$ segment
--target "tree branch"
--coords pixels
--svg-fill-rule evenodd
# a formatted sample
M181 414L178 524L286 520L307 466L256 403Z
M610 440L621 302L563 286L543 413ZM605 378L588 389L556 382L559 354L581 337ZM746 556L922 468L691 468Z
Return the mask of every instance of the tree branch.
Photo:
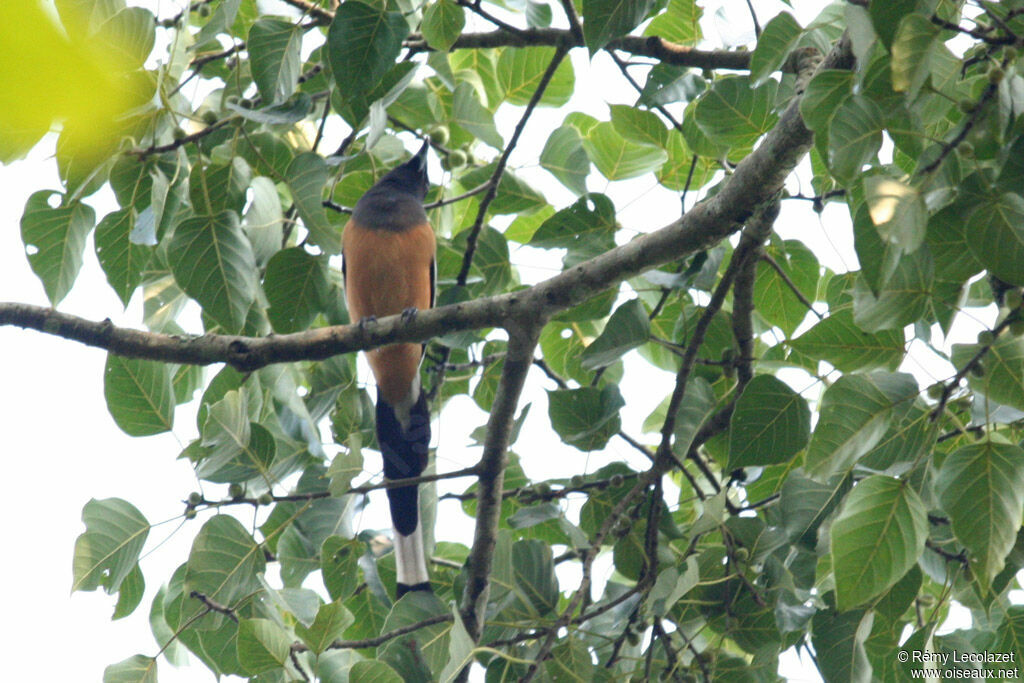
M466 583L462 598L462 617L468 633L475 643L482 633L489 590L489 578L491 572L501 507L507 451L518 401L533 360L533 355L544 320L535 318L531 320L521 320L521 326L509 328L509 343L500 382L487 426L487 433L483 454L477 468L479 473L474 540L466 564L467 570ZM468 675L468 667L460 674L460 680Z
M754 152L747 156L715 195L703 201L668 226L642 236L524 290L423 311L410 321L397 314L364 325L332 326L292 334L255 337L211 334L183 337L116 327L108 320L95 322L51 309L19 303L0 303L0 325L13 325L36 330L101 348L118 355L168 362L203 365L225 362L242 371L250 371L273 363L315 360L398 342L421 342L449 332L488 327L504 327L514 320L542 319L578 304L628 278L709 247L739 229L758 206L774 195L812 144L812 134L804 125L798 109L799 99L794 99ZM838 69L852 67L853 59L848 38L844 37L824 61L821 68Z
M640 56L648 57L669 64L705 69L749 70L750 52L719 50L700 50L669 41L657 36L624 36L611 41L605 46L605 50L619 50ZM585 46L581 34L578 40L572 30L549 28L518 29L515 33L500 29L492 32L474 33L463 33L452 46L451 50L505 47L549 46L567 49ZM427 51L431 49L420 35L413 34L403 44L413 52Z
M486 192L481 200L475 221L468 233L465 251L459 273L456 278L458 286L465 287L475 253L477 241L484 224L489 207L495 198L510 155L515 148L529 119L567 52L565 48L559 47L548 65L515 128L512 136L496 163L495 168L486 186Z

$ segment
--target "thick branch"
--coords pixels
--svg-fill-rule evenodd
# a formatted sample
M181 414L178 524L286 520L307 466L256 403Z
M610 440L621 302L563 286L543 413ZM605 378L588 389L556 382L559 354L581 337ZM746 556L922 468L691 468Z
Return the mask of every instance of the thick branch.
M487 427L487 434L483 454L477 468L479 474L474 541L466 564L467 570L466 584L462 600L462 615L467 631L474 642L478 641L483 630L485 610L489 593L489 582L501 508L507 450L513 425L514 415L527 373L532 365L534 351L544 321L535 319L531 325L525 323L520 327L511 327L509 331L509 344L500 382Z
M738 230L758 206L772 198L812 143L812 133L803 125L796 98L786 109L775 128L766 135L756 150L743 160L717 194L701 202L673 223L600 255L525 290L423 311L410 321L394 315L363 326L331 326L293 334L254 338L230 335L175 336L116 327L108 321L94 322L50 309L18 303L0 303L0 325L17 325L102 348L118 355L169 362L204 365L224 362L246 372L274 363L324 359L336 355L398 342L421 342L453 331L507 326L511 320L542 319L580 303L626 279L711 246ZM853 64L849 41L844 38L824 61L822 68L848 68Z

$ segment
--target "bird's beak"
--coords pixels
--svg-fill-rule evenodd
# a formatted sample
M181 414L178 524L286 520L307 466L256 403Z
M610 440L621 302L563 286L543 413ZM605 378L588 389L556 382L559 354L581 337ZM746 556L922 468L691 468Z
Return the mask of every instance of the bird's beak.
M423 144L418 152L416 153L415 157L419 159L425 163L429 146L429 140L424 140Z

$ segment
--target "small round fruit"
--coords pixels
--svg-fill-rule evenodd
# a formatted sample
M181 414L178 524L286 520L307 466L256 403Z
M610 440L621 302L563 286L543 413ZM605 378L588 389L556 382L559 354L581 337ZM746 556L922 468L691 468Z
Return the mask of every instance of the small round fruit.
M928 387L927 392L928 397L934 400L939 400L941 397L945 389L945 385L940 382L932 384Z
M212 13L212 9L208 4L204 4L199 6L197 10L198 15L203 18L208 18Z
M450 131L447 126L439 125L429 132L428 136L431 142L438 145L446 145L450 138Z
M243 497L245 493L245 487L241 484L237 483L233 483L229 485L228 493L229 497L233 499L237 499Z
M970 368L969 373L975 377L979 378L984 377L985 373L984 365L980 362L975 362Z
M258 497L257 502L261 505L269 505L273 503L273 497L271 493L265 492Z
M1024 297L1020 289L1009 289L1004 296L1004 303L1007 308L1013 310L1021 307L1022 303L1024 303Z
M219 118L216 112L212 110L205 110L202 114L202 119L205 124L209 125L213 125L218 122Z
M172 138L177 141L177 140L181 140L187 137L187 133L184 129L177 125L172 131Z
M968 100L964 99L966 100L961 100L958 104L959 109L962 113L969 114L975 110L976 104L973 100Z
M452 150L447 158L448 165L450 170L456 170L465 166L468 160L468 157L464 151L460 150Z
M188 496L188 505L193 506L200 504L203 499L202 495L198 492L191 492Z
M1012 335L1016 337L1024 336L1024 319L1017 319L1010 323L1009 330Z
M573 475L571 478L570 483L573 488L578 488L582 487L585 481L582 475Z
M551 495L552 491L550 485L546 482L541 482L536 485L536 491L537 495L543 497Z
M985 345L991 345L995 340L995 335L989 330L984 330L977 335L977 343Z
M989 82L993 84L999 84L1005 77L1005 70L1001 67L995 66L990 68L987 74Z

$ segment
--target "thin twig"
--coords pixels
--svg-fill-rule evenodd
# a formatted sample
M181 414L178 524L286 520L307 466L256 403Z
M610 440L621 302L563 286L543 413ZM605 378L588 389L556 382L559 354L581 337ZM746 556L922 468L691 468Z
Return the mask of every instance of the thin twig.
M547 88L557 69L567 52L565 48L559 47L541 78L513 132L512 136L496 163L495 168L488 183L487 190L481 201L476 218L467 235L466 247L460 269L455 281L459 287L465 287L471 268L479 235L483 227L489 207L495 198L510 155L517 145L529 119Z

